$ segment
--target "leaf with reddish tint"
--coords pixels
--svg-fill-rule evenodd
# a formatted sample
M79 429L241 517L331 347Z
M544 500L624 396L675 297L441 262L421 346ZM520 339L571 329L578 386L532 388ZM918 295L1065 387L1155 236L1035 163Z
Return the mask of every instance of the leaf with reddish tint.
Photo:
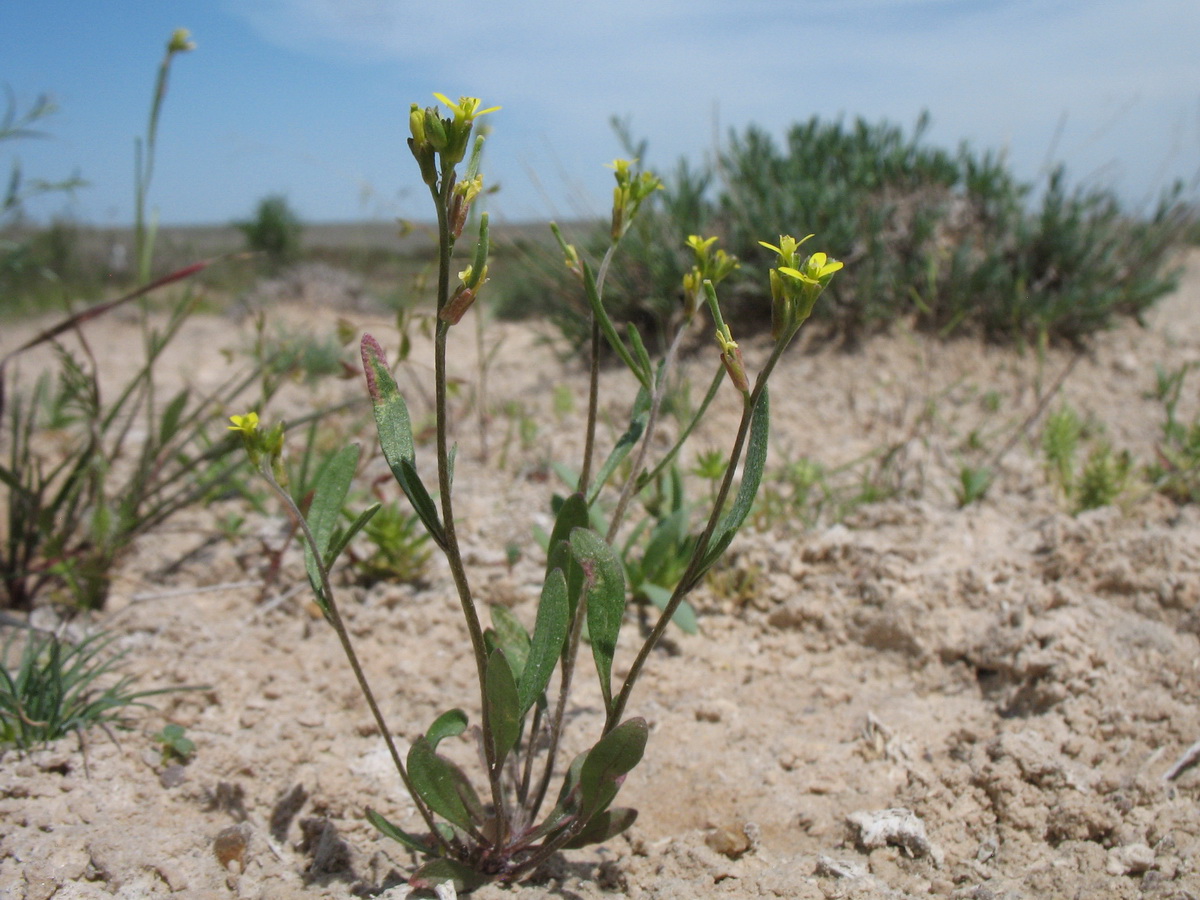
M601 812L594 816L578 835L563 845L564 849L578 849L593 844L605 842L625 831L636 821L638 814L637 810L630 808L613 808Z
M611 669L625 609L626 595L623 570L614 550L593 530L577 527L571 533L570 541L573 555L583 572L588 631L606 710L612 711Z
M474 830L483 811L477 795L462 770L452 762L436 753L428 740L424 738L418 738L411 747L407 759L409 775L414 788L429 808L452 824L466 831Z
M636 766L642 758L648 738L648 725L644 719L637 717L623 722L607 734L588 752L581 768L579 777L581 818L590 819L605 809L615 796L626 774Z

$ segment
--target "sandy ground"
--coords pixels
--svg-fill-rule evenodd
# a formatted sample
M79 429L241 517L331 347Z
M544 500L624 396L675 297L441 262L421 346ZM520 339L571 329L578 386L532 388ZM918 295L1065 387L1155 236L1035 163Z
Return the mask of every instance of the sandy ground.
M1136 488L1115 505L1072 517L1046 477L1034 429L1005 455L985 501L959 510L953 496L960 462L980 463L1019 429L1071 356L1055 349L1045 360L964 340L944 344L903 332L872 340L856 351L796 347L775 381L771 470L804 455L831 467L888 446L893 499L857 508L842 522L748 528L735 543L720 575L695 594L701 634L669 633L629 706L653 726L645 760L624 785L620 802L642 810L632 831L598 849L568 853L530 884L480 889L476 898L725 897L1200 898L1200 766L1164 777L1200 736L1200 510ZM295 586L303 577L297 553L287 553L281 580L262 588L262 544L277 544L285 520L251 515L240 540L209 543L214 517L246 509L233 502L185 516L139 544L122 564L109 607L95 624L114 631L140 686L211 684L210 690L158 697L155 710L135 710L131 730L63 740L39 752L0 756L0 896L33 900L103 897L253 898L403 896L397 877L413 862L405 850L377 835L361 814L371 804L402 825L415 817L332 634ZM584 388L584 373L558 360L530 328L506 327L487 382L490 408L517 403L528 425L521 441L515 411L493 418L486 465L475 427L463 427L456 478L463 537L477 594L531 622L543 562L529 531L548 522L547 459L577 463L581 404L567 411L551 387ZM432 563L424 583L342 588L343 605L365 666L402 747L448 706L473 707L474 671L444 565ZM1200 256L1192 255L1182 289L1156 309L1144 330L1132 324L1100 336L1063 385L1063 397L1117 447L1152 460L1164 414L1154 398L1155 367L1200 363ZM204 385L227 365L217 349L244 340L227 317L195 319L176 367ZM170 721L185 726L198 749L187 766L165 767L150 736ZM296 328L329 329L338 310L311 301L270 310ZM129 322L98 323L92 345L116 367L128 356ZM353 381L284 397L276 416L362 391ZM729 395L693 445L696 452L724 445L735 417ZM605 376L616 392L605 440L620 430L627 379ZM464 323L457 374L473 379L473 334ZM354 324L394 344L390 323L353 312ZM631 661L637 629L631 620L618 652L617 675ZM585 689L576 728L594 726L597 708ZM1200 412L1194 379L1179 410L1188 422ZM712 354L688 370L697 385L707 382ZM511 542L528 549L510 569L503 550ZM10 348L23 334L6 327L0 345ZM750 370L764 349L747 343ZM595 739L577 732L572 748Z

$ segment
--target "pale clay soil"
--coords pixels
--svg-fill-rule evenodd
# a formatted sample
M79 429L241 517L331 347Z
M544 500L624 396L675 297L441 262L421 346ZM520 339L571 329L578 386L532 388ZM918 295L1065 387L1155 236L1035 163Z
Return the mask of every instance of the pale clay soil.
M1001 460L999 478L983 502L959 510L953 497L960 461L983 461L967 444L973 429L993 451L1018 429L1072 355L1056 348L1044 360L967 340L941 343L902 330L855 349L794 347L774 381L770 470L804 455L831 467L890 445L897 498L855 509L843 523L745 529L715 579L694 595L702 633L667 632L628 708L652 724L646 757L625 784L619 801L642 811L632 831L602 847L567 853L529 884L479 889L476 898L891 898L1200 898L1200 765L1163 778L1200 737L1200 510L1135 488L1116 505L1072 517L1048 480L1037 444L1040 422ZM279 581L262 588L264 544L277 546L286 521L232 501L182 516L136 546L119 568L109 606L94 624L112 630L140 687L209 684L209 690L155 698L155 710L133 710L130 730L68 738L30 754L0 756L0 896L33 900L105 897L264 898L401 897L410 854L377 834L361 815L368 804L413 830L420 828L330 629L313 612L295 547L287 552ZM500 326L491 339L503 341L487 378L491 456L485 465L473 419L462 423L456 480L460 528L477 594L531 622L543 564L530 528L549 523L546 459L578 463L582 407L556 411L553 387L564 384L583 394L585 373L558 359L529 326ZM474 668L445 565L434 560L424 584L342 585L341 600L366 668L402 748L449 706L476 709ZM1099 337L1065 382L1062 395L1115 445L1152 460L1164 413L1152 398L1156 368L1200 363L1200 255L1191 255L1181 289L1152 312L1145 330L1129 323ZM216 315L193 320L169 375L211 386L230 365L219 349L244 344L250 326ZM390 319L348 309L317 292L267 309L272 320L322 333L341 315L395 347ZM132 321L121 314L91 326L90 339L106 373L130 365ZM359 380L288 392L269 417L296 417L318 403L362 395ZM170 721L185 726L198 749L186 767L166 769L150 736ZM727 388L692 452L724 446L737 419L733 392ZM595 741L594 679L583 678L569 754ZM604 441L618 434L630 395L628 378L609 372ZM427 373L422 342L399 377L419 420L429 412L411 382ZM451 361L468 386L475 375L471 318L465 319ZM242 538L210 542L215 516L247 512ZM518 401L538 432L524 447L504 403ZM616 676L630 663L639 627L631 614L618 652ZM695 385L707 383L715 357L708 350L686 368ZM1186 422L1200 414L1194 375L1179 410ZM4 326L0 350L15 346L33 326ZM527 549L511 570L504 562L509 542ZM763 358L763 345L746 341L748 368ZM465 737L448 751L468 762L473 750ZM385 471L374 452L364 465L367 478ZM892 832L872 816L896 808ZM35 354L19 364L28 374L46 359ZM422 469L433 461L428 444L417 451Z

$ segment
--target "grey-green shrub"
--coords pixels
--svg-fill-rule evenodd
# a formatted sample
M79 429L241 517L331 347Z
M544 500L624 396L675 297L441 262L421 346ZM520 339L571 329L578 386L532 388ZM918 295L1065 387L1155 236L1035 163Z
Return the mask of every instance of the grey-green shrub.
M651 210L625 239L628 268L609 286L609 303L648 333L663 333L677 305L679 279L688 263L679 242L691 233L717 234L743 265L724 290L741 323L756 318L765 326L770 305L761 285L770 255L758 246L761 235L782 225L797 234L819 232L832 253L854 265L852 273L834 284L816 316L844 338L857 339L900 318L911 318L922 329L939 333L968 332L1003 341L1080 340L1124 315L1138 315L1176 284L1169 253L1183 239L1190 218L1178 188L1166 193L1149 216L1132 215L1109 189L1071 186L1062 167L1053 170L1041 192L1013 176L1000 153L975 151L964 143L956 152L931 147L923 140L930 120L923 115L909 135L894 124L811 120L791 126L780 142L758 126L728 135L714 164L695 168L681 161ZM541 260L528 263L521 281L508 285L507 307L538 309L536 298L559 296L568 289L569 275ZM574 339L578 326L563 332Z

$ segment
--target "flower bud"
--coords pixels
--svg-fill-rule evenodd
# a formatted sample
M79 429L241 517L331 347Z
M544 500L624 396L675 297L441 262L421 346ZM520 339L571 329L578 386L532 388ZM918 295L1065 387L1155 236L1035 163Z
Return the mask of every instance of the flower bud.
M190 40L190 33L188 29L180 28L174 31L167 46L167 53L172 54L186 52L190 52L196 48L196 43Z
M422 147L427 143L424 124L425 117L424 113L416 103L412 103L410 108L409 121L410 130L413 140L417 146Z
M439 319L453 325L457 324L465 313L475 301L476 291L462 284L438 314Z
M749 383L745 370L743 358L738 344L733 340L728 325L720 324L716 333L717 340L721 350L721 360L731 380L736 388L743 393L749 392Z

